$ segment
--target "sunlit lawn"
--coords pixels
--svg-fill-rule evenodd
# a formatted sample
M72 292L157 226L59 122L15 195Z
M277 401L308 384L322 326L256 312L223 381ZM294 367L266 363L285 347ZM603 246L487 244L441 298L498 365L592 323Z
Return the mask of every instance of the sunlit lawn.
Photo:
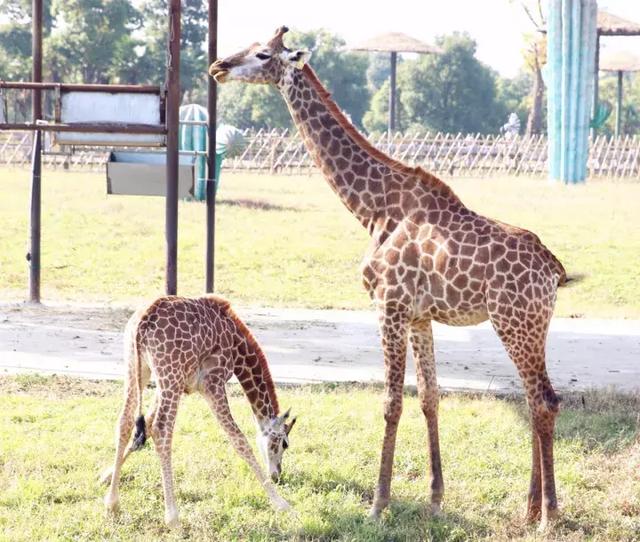
M203 400L196 395L183 398L174 441L174 467L182 527L172 533L163 528L163 505L159 466L152 444L132 456L124 468L121 489L121 513L114 518L104 515L102 501L106 488L98 484L97 473L112 460L114 426L121 403L121 384L26 376L0 379L0 541L101 540L477 540L540 539L533 527L522 524L530 466L530 438L522 401L449 395L440 402L441 442L446 491L443 516L437 520L428 515L427 453L424 420L416 398L407 394L400 426L390 508L379 523L366 519L377 470L383 424L381 390L369 387L299 387L280 390L280 402L300 416L285 459L285 476L280 491L294 506L299 519L274 513L250 471L233 452ZM597 394L568 398L559 418L556 442L556 473L562 517L547 538L562 540L637 540L640 529L640 442L638 438L638 398ZM246 399L232 386L232 410L253 443L253 425Z
M319 176L226 175L223 170L217 217L216 289L234 301L246 304L343 308L365 308L370 305L361 284L358 268L368 242L366 233L345 209ZM556 315L640 318L640 281L634 280L640 267L640 183L591 182L581 187L552 186L537 178L450 180L457 193L472 209L536 231L570 272L588 275L581 283L560 293ZM139 300L162 292L164 281L164 200L160 198L105 195L105 175L45 171L43 182L43 299L134 304ZM28 275L26 262L29 171L0 169L0 296L4 299L23 299ZM185 295L202 292L204 272L204 207L200 203L180 202L179 291ZM246 202L259 204L257 208L247 208Z

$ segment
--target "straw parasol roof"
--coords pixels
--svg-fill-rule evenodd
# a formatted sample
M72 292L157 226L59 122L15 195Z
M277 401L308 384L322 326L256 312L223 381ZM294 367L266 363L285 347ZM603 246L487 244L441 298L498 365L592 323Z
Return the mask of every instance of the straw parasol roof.
M358 51L395 52L406 52L427 54L434 53L442 53L441 49L435 46L426 43L405 34L397 32L390 32L373 37L349 48L352 50Z
M640 56L630 52L610 52L612 53L603 54L600 59L599 68L604 71L621 71L625 72L640 71Z
M618 16L602 10L598 10L597 23L598 33L603 36L633 36L640 35L640 24L624 19Z

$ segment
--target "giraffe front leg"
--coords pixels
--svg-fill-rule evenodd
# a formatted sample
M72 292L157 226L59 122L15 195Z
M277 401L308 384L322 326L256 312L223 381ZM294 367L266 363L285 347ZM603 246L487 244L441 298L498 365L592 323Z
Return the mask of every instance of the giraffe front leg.
M411 341L416 368L418 393L422 410L426 419L427 424L431 471L431 510L434 515L440 514L444 490L439 443L438 424L438 405L439 401L431 321L414 322L411 327Z
M204 384L202 392L215 416L227 435L237 453L246 461L263 487L272 505L276 510L287 511L291 509L289 503L278 494L274 486L264 472L257 460L245 436L237 425L232 416L227 399L225 383L220 379L209 378Z
M385 365L385 391L384 412L385 428L378 481L370 514L371 517L377 518L383 509L388 505L390 498L390 487L392 475L397 429L402 410L404 377L406 361L408 319L404 317L402 313L387 309L380 316L381 323L380 325Z

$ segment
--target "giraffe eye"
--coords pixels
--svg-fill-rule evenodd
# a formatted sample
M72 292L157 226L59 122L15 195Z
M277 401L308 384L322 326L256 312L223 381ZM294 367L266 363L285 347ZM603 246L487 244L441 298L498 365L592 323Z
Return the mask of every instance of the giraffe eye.
M283 440L282 442L282 446L283 450L285 450L287 449L289 445L287 440Z
M256 53L256 55L255 56L261 60L266 60L272 57L269 54L260 52L261 53Z

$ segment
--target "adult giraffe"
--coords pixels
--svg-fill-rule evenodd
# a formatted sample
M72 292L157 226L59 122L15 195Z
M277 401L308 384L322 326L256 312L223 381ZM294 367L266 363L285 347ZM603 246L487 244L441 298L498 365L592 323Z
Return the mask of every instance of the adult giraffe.
M568 280L561 264L533 233L477 214L467 208L446 184L418 167L409 167L377 150L351 125L307 63L310 53L300 50L291 51L282 43L287 27L281 27L266 45L256 43L241 52L213 63L208 72L220 83L232 80L275 85L283 96L308 149L332 189L373 238L362 265L363 282L378 311L385 363L384 437L378 483L371 512L376 517L388 504L397 429L402 407L407 342L410 337L416 364L419 396L428 427L431 467L431 500L433 513L439 513L444 490L439 447L437 412L438 397L431 320L453 325L471 325L490 319L523 381L532 421L532 472L526 513L530 521L540 518L542 529L557 512L553 462L553 432L559 402L548 377L545 364L545 341L558 287Z

